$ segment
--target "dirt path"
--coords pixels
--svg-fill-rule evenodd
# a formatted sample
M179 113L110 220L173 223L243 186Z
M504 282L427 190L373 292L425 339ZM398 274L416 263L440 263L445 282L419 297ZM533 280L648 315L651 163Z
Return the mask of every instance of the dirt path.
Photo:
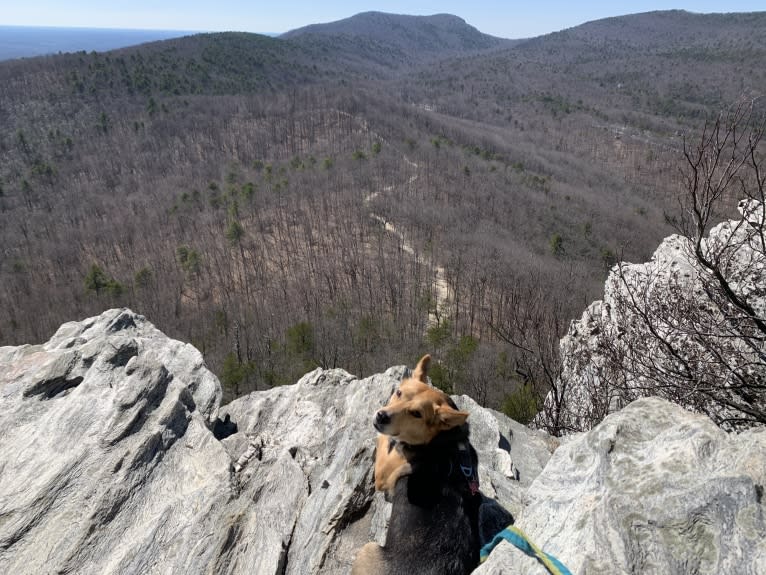
M429 310L428 327L435 325L440 317L444 317L449 312L449 285L446 279L446 273L443 267L431 261L429 266L433 271L432 285L433 295L435 299L435 313ZM390 233L400 241L404 251L412 256L417 257L414 248L404 235L392 222L388 221L381 215L371 212L370 217L383 225L386 232ZM407 181L407 185L413 184L419 177L417 171L419 165L403 155L404 163L416 171ZM369 204L382 193L389 192L394 189L394 185L382 187L382 190L371 193L365 199L365 203Z

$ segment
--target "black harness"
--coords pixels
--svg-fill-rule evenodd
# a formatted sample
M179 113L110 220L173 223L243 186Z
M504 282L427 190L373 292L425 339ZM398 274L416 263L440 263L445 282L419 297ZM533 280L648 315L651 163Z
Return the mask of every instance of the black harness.
M478 468L474 466L474 449L467 440L457 443L456 456L449 460L449 466L446 472L447 477L451 477L455 473L455 469L458 468L461 475L465 480L472 496L476 496L479 492L480 485L478 473ZM397 440L393 438L389 438L389 454L393 449L397 449L404 454L405 451L416 452L424 448L420 446L413 446Z
M472 448L468 442L458 444L458 461L460 469L467 482L472 495L474 496L478 494L480 483L479 485L478 469L473 465Z

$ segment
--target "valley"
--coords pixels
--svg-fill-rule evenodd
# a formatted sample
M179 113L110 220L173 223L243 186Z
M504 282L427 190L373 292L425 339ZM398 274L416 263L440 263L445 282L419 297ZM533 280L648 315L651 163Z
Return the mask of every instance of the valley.
M558 369L558 340L591 300L600 297L606 272L617 260L644 261L672 228L667 221L676 212L684 140L698 134L707 119L741 98L759 100L766 89L766 13L703 16L675 11L611 18L522 42L485 36L456 17L404 17L367 13L330 25L317 25L276 38L242 33L201 34L102 53L78 53L0 62L0 346L46 340L59 324L113 307L130 306L170 336L194 343L223 384L226 399L293 381L312 367L342 367L363 377L395 364L411 364L427 350L439 360L432 374L436 384L496 408L524 383L543 394ZM369 32L383 25L393 31L383 36Z

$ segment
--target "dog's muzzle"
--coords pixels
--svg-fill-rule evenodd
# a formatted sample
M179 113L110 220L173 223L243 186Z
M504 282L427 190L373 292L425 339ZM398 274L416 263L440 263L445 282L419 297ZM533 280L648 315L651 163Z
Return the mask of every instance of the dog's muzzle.
M379 410L374 416L373 425L378 431L383 432L386 425L388 425L391 421L391 417L387 412L383 410Z

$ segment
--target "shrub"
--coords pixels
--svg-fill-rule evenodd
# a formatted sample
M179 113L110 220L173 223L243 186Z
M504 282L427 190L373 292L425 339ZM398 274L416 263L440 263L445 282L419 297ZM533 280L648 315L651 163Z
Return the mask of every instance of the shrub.
M454 391L452 384L450 380L449 373L445 366L438 362L432 362L429 368L429 376L433 385L448 394L452 394Z
M526 384L519 387L510 394L505 397L502 407L502 412L512 419L524 425L528 425L532 421L539 410L539 406L538 399L531 385Z
M199 253L195 250L186 246L179 246L177 249L177 258L183 270L188 274L195 274L199 272L201 259Z
M94 263L85 277L84 281L86 290L94 291L98 294L109 285L110 279L98 265Z
M235 353L231 352L224 357L220 380L223 388L231 393L236 398L239 394L239 387L255 370L255 365L252 361L243 363L239 361Z
M237 244L241 239L244 235L244 229L238 221L232 220L227 229L225 234L228 241L233 245Z
M556 256L563 254L563 239L560 234L556 233L550 238L549 244L550 248L552 254Z
M152 270L148 267L144 267L135 273L134 279L134 283L137 288L144 288L148 287L151 281L152 275Z

